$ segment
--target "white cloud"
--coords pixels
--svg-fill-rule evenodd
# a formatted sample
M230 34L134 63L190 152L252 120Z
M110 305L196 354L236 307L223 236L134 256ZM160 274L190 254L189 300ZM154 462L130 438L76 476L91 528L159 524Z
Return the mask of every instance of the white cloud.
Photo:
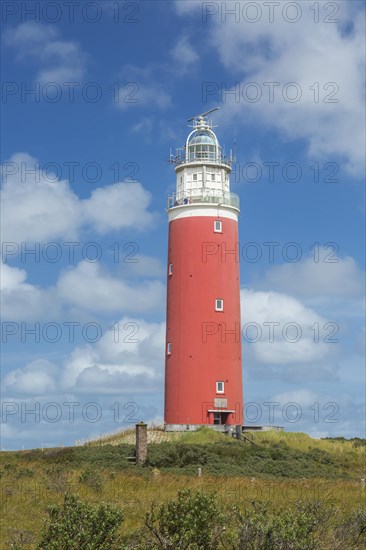
M101 268L100 264L83 261L74 268L64 272L60 277L57 286L60 297L71 305L80 307L85 311L104 313L122 312L145 312L160 309L165 299L165 286L159 281L151 281L134 284L127 283L120 278L113 277Z
M165 328L165 323L149 323L139 318L129 318L125 317L114 326L113 330L108 331L98 343L96 347L101 357L106 361L110 361L114 362L126 355L135 359L139 358L144 351L149 350L149 355L152 365L158 364L164 354ZM151 373L149 364L141 367Z
M267 272L263 281L258 284L262 287L282 291L298 296L315 297L319 296L322 297L330 296L335 297L349 297L362 296L364 276L352 257L348 257L340 258L333 255L330 258L328 250L320 249L319 261L314 261L314 257L307 258L302 261L294 263L288 263L273 267Z
M80 222L80 212L79 199L70 187L66 180L56 181L56 178L43 174L39 167L38 161L26 153L16 153L3 166L4 181L1 194L3 208L2 223L2 237L5 242L42 241L63 236L68 239L76 239L77 229ZM34 174L25 171L34 169ZM9 173L14 170L14 174Z
M171 55L174 61L177 65L180 74L183 74L190 70L194 64L196 64L199 59L199 57L190 42L188 36L184 36L180 38L174 47L171 51Z
M36 56L44 44L56 39L57 33L57 29L53 26L42 25L32 21L23 23L14 28L7 29L3 37L5 44L8 46L17 48L17 57L21 59L27 56Z
M168 79L164 79L162 75L162 68L150 66L148 67L140 67L132 65L126 65L122 68L120 79L123 83L119 86L115 103L116 107L123 110L133 107L147 106L150 108L153 106L163 110L171 106L172 102L170 94L166 90ZM158 75L154 74L159 71Z
M184 15L186 14L190 14L194 12L199 9L200 10L202 10L202 2L199 0L190 0L188 3L187 0L175 0L175 6L178 14Z
M115 326L115 330L108 330L96 344L76 347L63 364L56 365L46 360L40 359L35 360L23 367L15 369L6 374L3 379L3 390L13 395L30 395L39 396L62 392L75 392L103 395L113 394L154 393L162 383L162 378L164 367L164 357L165 323L150 323L138 318L123 317Z
M93 191L90 198L83 202L83 212L87 221L92 224L98 233L104 234L112 230L118 230L129 227L134 227L139 230L143 230L150 226L154 220L154 216L147 211L151 201L151 196L149 192L145 190L139 182L135 181L127 181L113 184Z
M120 313L162 312L165 302L165 284L156 279L165 274L165 269L158 259L147 256L138 256L138 263L122 263L114 276L98 263L83 261L60 274L54 286L44 287L27 282L27 273L25 269L10 266L6 263L1 263L1 309L3 321L22 322L46 320L54 321L66 318L81 321L89 321L97 315ZM17 328L9 328L9 333ZM20 334L18 325L17 338Z
M214 4L215 14L207 17L206 27L210 34L210 41L217 51L221 62L232 76L225 84L228 91L238 83L239 98L222 95L226 106L218 116L223 124L231 124L233 120L246 122L250 118L263 125L275 128L287 139L306 139L309 155L316 159L324 158L332 160L339 158L353 176L363 175L365 142L364 127L364 10L360 3L355 9L355 2L336 3L340 10L336 17L340 20L339 24L314 21L314 7L312 2L301 2L302 16L298 22L290 23L282 14L282 6L278 4L273 23L268 14L268 9L263 6L262 15L257 22L249 23L243 15L243 5L237 1ZM295 82L302 95L298 102L285 101L282 94L285 84ZM252 103L247 100L245 85L250 82L257 83L259 91L263 94L260 100ZM202 8L202 3L186 2L176 4L179 14L194 13L198 18L197 10ZM274 102L269 101L268 83L279 83L274 89ZM314 83L319 83L320 101L314 100ZM226 12L238 10L237 18ZM335 103L324 101L328 95L328 100L335 99ZM253 86L249 93L256 93ZM329 96L333 90L337 91L333 96ZM253 12L246 17L253 18ZM327 14L321 13L321 19ZM289 92L294 93L294 87Z
M42 170L37 160L26 153L16 153L2 166L4 183L1 193L2 207L2 237L4 242L45 242L54 239L76 240L81 227L89 227L101 234L130 227L140 230L145 229L153 224L156 216L147 210L151 201L151 195L138 181L120 182L95 189L87 199L81 199L75 194L67 180L60 180L54 175ZM33 170L34 174L29 173Z
M259 292L243 289L241 293L241 302L243 338L253 343L243 345L252 347L254 357L257 361L273 365L300 364L323 360L332 355L334 344L324 342L324 337L328 334L324 329L326 320L313 310L305 306L298 300L288 295L275 292ZM313 332L318 328L312 328L318 322L319 334ZM267 323L277 323L272 329ZM258 327L254 326L255 322Z
M355 396L345 392L334 394L327 389L322 392L318 390L312 391L305 389L295 389L278 393L271 396L269 401L281 404L274 408L275 414L275 422L284 425L287 431L305 431L312 437L342 436L353 437L357 434L362 438L365 428L364 423L365 413L363 399L355 399ZM297 406L290 405L294 402Z
M134 312L160 311L165 303L165 288L164 283L157 279L165 276L165 268L158 259L138 254L137 263L121 263L115 275L108 273L107 269L96 263L84 261L72 268L60 274L55 286L44 287L27 282L27 273L25 269L10 266L5 262L0 263L1 274L0 278L1 302L2 317L4 321L22 322L46 319L54 321L63 318L73 316L80 320L89 319L91 313Z
M56 390L56 381L58 370L56 366L47 360L41 359L37 359L26 365L25 367L13 370L6 375L3 380L3 391L7 391L11 394L31 394L36 396L51 393Z
M74 391L105 393L129 393L133 392L150 393L156 391L157 383L162 383L162 377L164 366L165 323L149 323L141 319L124 317L116 323L117 329L106 332L95 346L86 346L75 349L71 356L63 365L61 384L63 388Z
M150 139L152 134L153 128L153 124L154 122L153 117L144 117L131 128L131 131L135 133L141 133L148 137Z
M38 319L48 317L58 318L60 309L60 303L54 289L44 289L26 282L27 274L25 270L0 263L1 273L1 310L3 320L8 320L14 322L19 321L24 322L30 320Z
M91 346L76 349L69 360L65 364L63 371L62 382L63 387L77 391L95 391L98 387L98 392L107 393L124 393L128 392L149 393L156 391L158 384L162 384L162 377L164 366L165 323L148 323L141 319L125 317L118 322L118 330L108 331L93 348Z
M43 84L54 82L61 84L65 82L80 82L85 73L86 57L77 43L60 39L58 30L53 26L47 26L32 21L28 21L19 25L15 28L7 29L4 35L4 41L7 46L14 48L18 60L21 61L33 60L36 64L42 67L39 71L36 77L37 81Z
M298 404L302 407L306 407L310 406L316 402L321 397L317 393L310 391L306 389L298 389L289 391L286 392L282 392L273 396L273 401L277 401L283 405L293 402Z

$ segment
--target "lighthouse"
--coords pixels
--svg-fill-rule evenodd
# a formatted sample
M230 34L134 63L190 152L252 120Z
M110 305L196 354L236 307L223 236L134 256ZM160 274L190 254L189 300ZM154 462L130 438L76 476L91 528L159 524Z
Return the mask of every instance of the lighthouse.
M194 430L203 425L226 431L243 423L242 356L241 347L240 306L239 250L238 237L239 197L230 191L230 177L232 158L225 156L213 129L212 121L208 116L214 109L189 119L192 129L187 138L185 145L169 158L174 167L176 176L176 191L168 197L167 211L169 224L167 275L167 307L166 322L164 422L166 431Z

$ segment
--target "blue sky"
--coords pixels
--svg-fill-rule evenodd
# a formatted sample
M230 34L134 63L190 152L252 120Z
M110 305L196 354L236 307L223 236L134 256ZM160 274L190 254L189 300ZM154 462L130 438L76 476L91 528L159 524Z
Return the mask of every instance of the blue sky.
M167 161L170 151L185 143L188 117L219 105L214 121L221 144L229 151L237 134L237 160L230 187L242 200L239 226L245 411L248 422L272 423L319 437L328 435L361 436L364 432L364 194L364 7L362 2L297 2L287 3L239 2L191 2L89 2L69 8L62 1L38 3L39 12L31 13L32 2L3 2L2 162L3 172L2 201L2 448L13 449L66 444L129 426L136 420L161 420L163 408L165 313L165 269L167 242L166 199L175 187L174 169ZM274 338L268 333L273 322Z

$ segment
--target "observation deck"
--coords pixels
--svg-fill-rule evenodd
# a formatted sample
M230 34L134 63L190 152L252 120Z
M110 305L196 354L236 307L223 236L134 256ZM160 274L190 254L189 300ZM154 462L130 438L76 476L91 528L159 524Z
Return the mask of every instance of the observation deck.
M209 153L204 152L200 153L186 155L185 151L181 150L176 156L171 156L169 160L170 163L175 165L175 170L176 170L185 164L210 164L219 166L222 165L231 169L233 163L233 159L228 156L222 154L218 155L208 152Z
M190 205L196 205L209 204L217 206L228 206L239 211L240 209L240 200L238 195L234 193L227 193L214 189L210 190L206 188L202 188L200 189L195 189L185 193L184 196L175 192L169 195L168 198L167 210L178 207Z

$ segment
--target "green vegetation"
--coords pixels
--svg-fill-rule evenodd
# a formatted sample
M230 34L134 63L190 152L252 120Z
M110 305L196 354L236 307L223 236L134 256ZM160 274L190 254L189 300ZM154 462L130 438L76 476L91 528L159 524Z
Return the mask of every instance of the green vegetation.
M93 506L87 514L96 514L101 502L122 511L124 520L116 525L115 540L104 543L117 550L128 548L178 548L175 537L195 537L186 530L188 504L196 509L195 520L199 525L199 509L202 502L215 518L213 529L208 535L211 545L200 548L249 548L258 549L274 547L274 541L278 539L277 547L286 549L319 548L341 548L358 548L366 530L364 506L365 491L359 480L365 477L365 446L358 440L315 440L304 434L271 432L255 433L253 446L237 441L222 434L204 429L195 433L175 434L171 440L149 445L147 463L142 467L131 464L125 458L133 454L134 444L102 445L1 453L2 465L0 469L3 507L1 514L2 548L27 548L31 550L38 548L67 550L86 546L45 546L48 526L53 524L47 507L52 506L59 525L58 533L62 536L70 531L60 525L66 520L68 507L64 503L64 494L73 494L80 502L81 516L85 506ZM169 517L174 518L180 509L182 513L182 521L169 527ZM165 532L166 546L159 546L155 532ZM303 546L292 545L285 538L302 537ZM189 496L179 492L186 489L191 490ZM199 546L180 546L191 550ZM212 501L218 507L214 510L210 508ZM337 546L339 539L348 542ZM198 477L198 468L202 469L202 476ZM77 517L69 525L77 525ZM332 533L338 533L334 541ZM205 523L212 525L207 517Z
M62 506L53 506L48 510L50 518L43 531L40 542L37 546L37 550L59 550L63 549L104 550L109 550L115 542L116 536L116 529L122 521L123 515L121 510L114 506L108 504L95 505L83 502L75 496L66 494Z
M236 506L222 511L214 495L207 495L188 489L178 491L177 497L162 504L153 503L150 510L145 515L144 525L132 537L117 530L123 520L123 513L117 506L83 502L74 495L66 494L61 505L48 508L49 518L46 522L35 550L173 550L177 549L196 550L238 550L242 549L271 550L276 549L289 550L362 549L366 543L366 512L360 509L341 519L337 510L317 502L306 502L298 501L290 508L271 511L266 503L253 502L243 510ZM11 547L18 550L25 545L14 542Z
M178 491L177 498L159 506L153 503L150 511L146 514L145 525L146 529L141 531L140 540L137 544L138 549L149 548L153 549L164 548L174 549L179 548L200 549L214 549L218 547L219 540L224 530L223 524L225 520L224 515L219 511L213 495L205 495L188 490Z

